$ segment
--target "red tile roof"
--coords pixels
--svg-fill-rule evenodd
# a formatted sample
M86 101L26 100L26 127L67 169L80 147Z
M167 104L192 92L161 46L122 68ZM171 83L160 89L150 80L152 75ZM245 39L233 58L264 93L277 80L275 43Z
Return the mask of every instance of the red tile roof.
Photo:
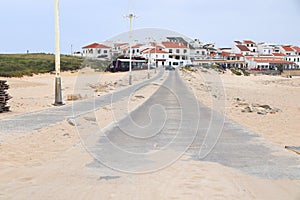
M242 51L251 51L244 45L237 45L238 48Z
M153 54L157 53L158 54L168 54L168 53L164 51L157 48L155 51L155 49L151 49L151 50L148 48L147 48L142 51L140 52L143 53L149 53L149 49L150 51L150 53Z
M256 62L263 63L278 64L293 64L293 62L288 61L281 59L265 59L255 58L254 61Z
M81 47L84 49L97 48L104 49L102 48L107 49L111 48L111 47L103 45L104 44L94 43L89 45L88 45L84 47Z
M149 52L152 53L157 53L164 54L168 54L168 53L162 50L158 49L157 48L155 52L155 49L153 49Z
M249 40L244 40L244 42L243 40L244 44L255 44L253 41Z
M243 57L243 55L241 54L237 54L228 52L224 52L223 50L222 55L222 57Z
M222 52L222 57L229 57L231 53L227 52L222 51L224 52Z
M166 48L188 48L188 47L180 43L170 42L162 42L162 45Z
M295 51L300 52L300 48L298 46L294 46L292 47Z
M239 41L233 41L236 43L240 45L243 43Z
M276 53L276 52L272 54L273 56L278 57L284 57L286 55L282 53Z
M294 52L293 48L290 47L292 46L282 46L282 47L285 51L289 51Z

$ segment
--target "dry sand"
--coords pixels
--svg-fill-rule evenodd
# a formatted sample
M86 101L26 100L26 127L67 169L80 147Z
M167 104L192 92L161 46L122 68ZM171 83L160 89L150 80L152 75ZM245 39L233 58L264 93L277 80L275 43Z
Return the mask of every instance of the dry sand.
M300 146L300 106L299 102L300 96L300 77L295 77L291 79L278 76L257 75L245 76L237 76L228 71L224 74L216 72L212 70L199 70L196 72L192 72L186 71L181 73L185 80L199 100L201 102L207 106L224 112L226 116L251 130L256 132L267 139L284 147L285 145L292 146ZM242 110L248 104L253 104L268 105L273 108L277 108L283 111L274 114L260 115L255 112L249 113L243 113ZM213 81L221 81L221 84L214 84ZM222 90L224 90L225 98L222 97ZM216 101L217 106L212 105ZM220 106L224 102L224 107Z
M0 199L231 199L300 199L300 182L288 180L268 180L256 178L243 174L236 170L213 163L196 161L188 161L183 157L171 166L155 173L139 175L122 174L106 168L100 165L96 168L88 167L94 160L92 156L86 152L75 127L65 122L60 123L22 136L16 139L8 139L0 144ZM273 106L278 106L284 112L273 115L277 117L287 113L289 103L283 107L280 103L275 104L276 100L267 102L264 95L251 98L251 94L235 91L239 88L247 87L251 83L263 86L269 79L273 80L278 79L273 77L235 77L225 73L221 78L227 80L232 92L232 98L242 98L250 102L267 103ZM98 126L105 127L115 119L110 108L124 107L127 103L130 111L142 103L157 89L157 85L151 85L135 93L128 99L100 109L94 113L97 117ZM23 91L31 92L34 86L36 91L43 91L44 87L52 88L52 77L32 77L30 82L34 82L35 86L22 84ZM259 117L255 114L240 114L240 108L235 108L235 103L228 94L227 99L232 104L227 104L226 110L230 110L237 115ZM71 88L76 78L71 75L66 75L70 82L65 78L65 86ZM203 96L202 90L198 90L199 99L209 105L209 97ZM42 108L43 103L38 106L30 101L24 101L28 106L32 106L37 110ZM119 74L114 74L109 80L113 81L119 79ZM36 98L46 99L42 92ZM190 82L197 84L199 80L193 78ZM16 106L18 98L16 91L14 98ZM284 98L279 95L273 94L277 98ZM261 117L268 118L273 116L267 115ZM49 96L49 105L53 102ZM26 110L16 111L22 114ZM292 91L295 86L288 86ZM286 91L285 95L292 95ZM273 135L274 139L280 135ZM23 84L26 80L20 79ZM254 94L258 89L253 89ZM191 76L185 74L185 78ZM37 82L32 81L37 78ZM10 88L12 93L14 88ZM289 119L296 116L290 116ZM230 112L226 115L230 116Z
M11 112L5 113L1 113L0 118L6 118L15 115L22 114L52 107L54 102L54 83L55 75L49 74L42 74L31 77L26 76L21 78L0 78L8 81L10 88L8 91L9 95L13 97L8 103L10 107ZM88 95L80 95L84 98L90 98L99 95L103 95L128 86L128 73L126 72L113 73L97 72L89 68L85 68L76 72L61 72L63 103L65 104L69 104L73 101L68 101L66 97L70 94L76 95L84 90ZM133 83L137 83L147 78L147 71L133 71ZM150 74L154 74L152 70ZM94 91L99 90L99 93Z

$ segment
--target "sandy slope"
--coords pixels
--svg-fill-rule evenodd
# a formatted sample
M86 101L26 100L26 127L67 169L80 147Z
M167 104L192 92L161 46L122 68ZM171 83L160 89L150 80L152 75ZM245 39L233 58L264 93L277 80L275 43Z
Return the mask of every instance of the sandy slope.
M199 70L196 72L182 72L182 75L195 94L201 102L208 106L218 110L218 109L225 113L228 117L265 137L270 140L282 146L289 145L300 146L300 106L299 102L300 96L300 77L296 77L289 79L283 77L267 76L266 75L256 76L252 75L248 77L243 76L239 77L234 75L230 72L223 74L208 70L208 71ZM260 115L255 112L251 113L243 113L242 109L246 107L244 104L255 104L268 105L274 108L278 108L282 111L275 114ZM221 82L220 86L212 82ZM210 80L208 79L214 76L214 80ZM222 94L226 94L224 98L222 98ZM214 107L213 103L216 103Z
M213 163L194 161L189 161L184 157L177 161L174 165L151 174L136 175L122 174L106 168L99 163L94 166L94 158L85 150L75 127L64 121L56 125L24 135L16 139L9 139L0 144L0 199L150 199L244 199L300 199L300 182L288 180L267 180L249 176L232 169ZM110 108L124 107L126 103L131 110L144 101L157 89L157 85L151 85L133 95L128 99L103 108L95 112L99 126L104 127L113 121L114 117ZM263 85L265 79L274 79L269 77L251 77L243 79L226 74L222 76L229 81L236 81L231 84L234 92L236 87L243 88L248 84L237 84L249 79L254 79L255 84ZM205 92L199 89L198 98L209 105L209 98L204 98ZM235 108L234 103L230 96L226 96L232 104L233 113L240 114L239 108ZM260 100L247 98L240 92L231 96L235 98L237 94L248 101ZM36 90L43 90L43 85L35 85ZM198 85L198 80L193 78L189 81ZM285 114L287 114L284 108L278 104ZM262 99L262 103L272 103ZM225 110L231 110L228 105ZM70 76L70 85L73 78ZM42 77L39 83L44 82ZM29 87L32 91L32 86L25 86ZM32 105L29 101L27 105ZM262 117L271 117L267 115Z

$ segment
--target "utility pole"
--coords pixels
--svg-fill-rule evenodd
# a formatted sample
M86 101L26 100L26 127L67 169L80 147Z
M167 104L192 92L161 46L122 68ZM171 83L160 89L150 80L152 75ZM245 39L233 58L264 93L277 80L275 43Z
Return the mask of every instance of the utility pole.
M130 37L129 46L129 52L130 50L129 55L130 59L129 64L129 85L132 85L132 36L133 38L132 31L132 21L135 17L136 19L136 15L133 14L132 9L132 1L130 1L130 11L129 15L125 16L130 20L130 32L129 39Z
M54 0L55 6L55 50L56 48L55 55L55 100L54 105L57 106L63 105L62 100L61 80L60 71L60 41L59 22L59 0Z
M130 50L129 55L130 59L129 64L129 85L132 85L132 36L133 38L132 31L132 20L137 17L132 13L131 13L127 16L125 17L129 18L130 22L130 34L129 38L130 36L129 47L129 52Z
M157 51L156 53L157 48L157 44L156 40L154 40L155 44L155 74L156 72L157 69L156 69L158 65L157 64Z

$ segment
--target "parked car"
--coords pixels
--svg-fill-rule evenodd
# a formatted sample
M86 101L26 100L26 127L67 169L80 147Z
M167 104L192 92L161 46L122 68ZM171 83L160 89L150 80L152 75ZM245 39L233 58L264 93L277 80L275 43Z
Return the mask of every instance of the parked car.
M176 68L171 65L167 65L166 67L165 65L165 70L176 70L174 69Z

